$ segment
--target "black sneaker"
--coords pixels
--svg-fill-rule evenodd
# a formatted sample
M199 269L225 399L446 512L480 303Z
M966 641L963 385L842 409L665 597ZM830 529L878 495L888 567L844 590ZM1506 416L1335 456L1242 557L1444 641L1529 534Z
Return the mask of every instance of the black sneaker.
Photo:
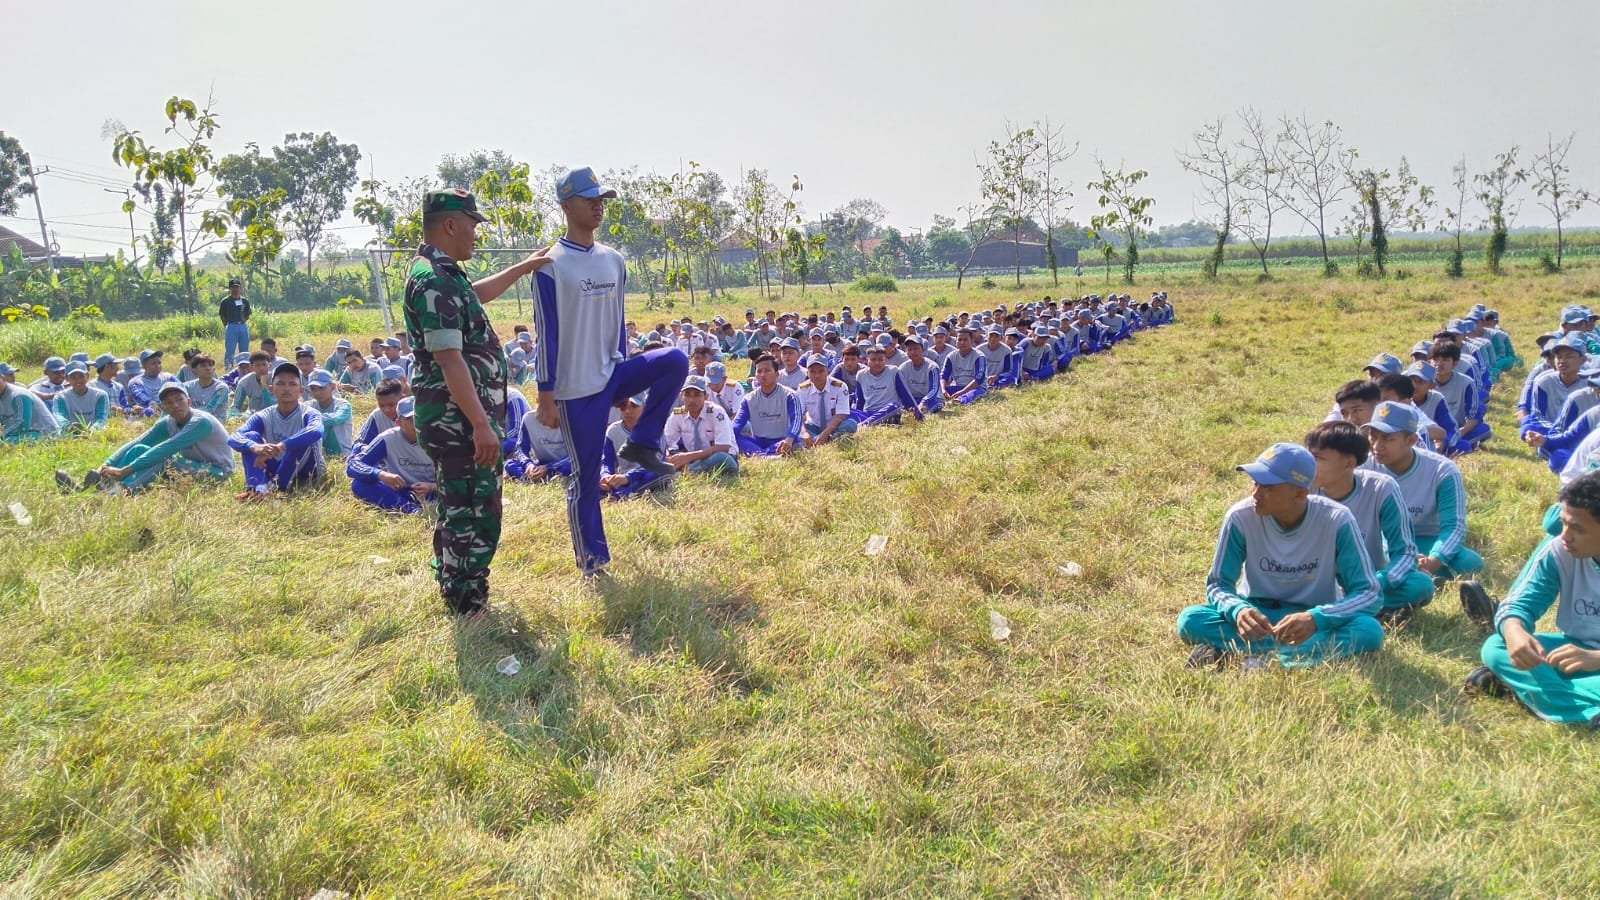
M660 475L671 475L676 473L677 468L664 460L659 449L638 444L627 440L617 454L619 458L635 463L643 468Z
M1439 590L1449 583L1451 577L1441 574L1433 576L1433 583L1435 591Z
M57 485L65 492L74 492L80 490L80 484L69 473L62 469L57 469L54 473L54 478Z
M1226 652L1220 648L1207 644L1197 644L1192 648L1186 664L1187 668L1196 669L1211 667L1220 668L1226 659Z
M1468 619L1483 628L1491 628L1498 605L1478 580L1463 581L1458 588L1462 607Z
M1397 631L1410 624L1415 617L1415 607L1408 605L1381 609L1376 616L1381 625L1388 631Z
M102 477L97 469L91 469L86 472L80 490L90 490L102 484Z
M1468 675L1464 682L1462 690L1466 695L1479 695L1489 697L1506 697L1512 694L1508 686L1486 666L1479 666Z

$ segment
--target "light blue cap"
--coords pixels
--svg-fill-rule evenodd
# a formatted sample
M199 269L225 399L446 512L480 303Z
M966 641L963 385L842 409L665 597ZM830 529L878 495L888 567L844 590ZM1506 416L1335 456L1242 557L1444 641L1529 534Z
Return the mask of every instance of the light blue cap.
M331 387L333 383L331 374L322 369L316 369L307 379L309 385L317 387Z
M706 379L698 375L689 375L685 380L682 390L696 390L705 393L707 392Z
M57 356L53 356L46 359L43 365L44 372L63 372L67 367L67 362L62 358Z
M80 360L74 360L67 365L66 370L67 374L80 373L87 373L88 367L86 363Z
M1423 361L1417 361L1405 369L1402 374L1413 377L1421 378L1426 381L1433 382L1436 378L1437 370L1431 363Z
M726 380L727 370L725 364L720 362L712 362L706 368L706 378L709 383L720 383Z
M392 336L384 339L383 344L384 348L400 348L402 345L400 340L396 337Z
M240 352L235 354L234 363L236 366L240 364L247 363L250 361L250 352Z
M1315 475L1316 468L1315 459L1306 448L1298 444L1287 442L1279 442L1266 449L1255 461L1236 466L1236 470L1244 472L1258 484L1271 485L1287 483L1304 488L1309 488Z
M391 364L383 367L380 371L381 375L386 378L403 379L405 374L403 367Z
M1366 365L1365 369L1378 369L1382 372L1392 374L1400 371L1402 367L1401 361L1395 356L1386 352L1378 354Z
M123 360L122 367L125 372L136 373L140 371L140 360L134 357L130 357Z
M1419 423L1415 407L1411 404L1403 404L1392 401L1386 401L1379 404L1374 410L1372 418L1364 427L1387 433L1416 433Z
M397 406L396 418L409 418L414 417L415 397L403 397L399 402Z
M97 371L105 366L110 365L119 364L120 360L112 354L106 353L102 353L94 359L93 366Z
M88 352L79 351L71 354L68 359L69 362L81 362L87 365L90 358Z
M600 184L592 168L584 167L571 170L556 183L556 193L558 200L563 200L576 196L588 198L615 198L617 194L616 190Z
M1580 332L1571 332L1554 341L1549 342L1545 349L1551 352L1560 349L1570 349L1582 355L1587 355L1587 344Z
M352 345L350 340L346 338L340 338L336 343L336 349L350 349Z
M13 376L15 375L15 369L7 363L0 362L0 375Z

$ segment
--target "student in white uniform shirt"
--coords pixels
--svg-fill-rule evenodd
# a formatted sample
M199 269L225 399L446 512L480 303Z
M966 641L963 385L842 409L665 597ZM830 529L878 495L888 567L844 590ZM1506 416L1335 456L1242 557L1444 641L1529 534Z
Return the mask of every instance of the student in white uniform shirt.
M855 433L861 425L851 414L850 389L843 381L830 377L824 361L816 358L808 366L808 380L800 386L796 394L805 418L802 438L807 448L824 445L837 436Z
M663 444L670 452L665 459L680 470L694 473L709 472L729 477L737 475L739 466L736 456L731 452L736 445L730 418L718 404L708 402L708 385L702 376L688 375L681 393L683 405L674 409L667 421L663 434Z
M727 377L727 365L721 362L711 362L707 367L705 375L708 397L731 418L737 414L745 392L741 385Z

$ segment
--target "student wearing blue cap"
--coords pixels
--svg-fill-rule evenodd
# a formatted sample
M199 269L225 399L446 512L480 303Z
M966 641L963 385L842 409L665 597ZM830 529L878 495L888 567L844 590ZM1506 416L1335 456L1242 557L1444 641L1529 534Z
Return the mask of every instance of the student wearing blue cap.
M708 387L703 376L691 375L686 378L681 394L684 404L674 409L664 429L663 444L671 450L666 460L682 471L697 473L708 472L729 477L737 475L739 468L737 457L733 453L736 443L730 417L716 404L708 402Z
M987 359L973 347L973 331L969 328L963 328L958 332L955 351L947 356L941 374L941 378L946 399L967 405L983 397L987 392Z
M708 398L717 405L731 418L737 414L744 395L744 389L739 383L728 378L726 364L722 362L713 362L707 365L705 376Z
M637 426L648 397L642 392L625 400L619 410L620 418L608 426L605 445L602 452L599 486L603 496L613 500L619 500L637 495L646 490L656 490L672 484L670 477L643 467L638 462L621 457L618 451L628 444L630 431Z
M1464 544L1467 529L1465 488L1460 470L1451 459L1416 446L1418 422L1415 412L1405 404L1385 402L1377 406L1371 421L1364 426L1373 453L1364 466L1394 477L1405 499L1419 553L1418 566L1437 580L1477 572L1483 568L1483 559Z
M799 385L806 380L806 368L800 365L801 358L798 341L793 338L787 338L781 341L777 355L779 363L778 382L784 387L792 391L798 389Z
M420 512L424 503L434 501L437 492L436 473L433 461L418 443L414 414L414 399L405 397L396 407L396 425L382 433L349 457L346 466L353 496L379 508L408 514Z
M95 358L91 367L96 377L90 382L90 386L106 394L115 410L125 413L129 408L125 389L115 378L121 361L107 352Z
M318 368L307 377L307 386L310 397L308 405L319 413L322 419L324 428L322 443L324 456L328 458L340 457L351 451L354 445L353 408L350 402L337 394L332 376L324 369Z
M796 394L777 382L777 362L769 355L764 355L756 361L755 387L744 396L732 425L737 445L743 455L788 455L801 443L804 415Z
M1573 333L1551 342L1548 346L1551 354L1551 369L1540 376L1532 384L1527 395L1526 416L1522 419L1519 437L1539 449L1540 441L1529 440L1534 435L1543 436L1558 428L1562 412L1569 398L1576 394L1591 393L1586 378L1580 378L1580 372L1587 358L1586 346L1577 334Z
M850 389L843 381L830 377L824 361L814 359L808 367L808 379L796 393L797 400L803 411L804 418L802 439L806 448L813 448L827 443L837 437L857 432L861 425L853 415Z
M83 362L71 362L67 368L67 388L54 394L54 415L62 427L74 433L81 433L99 429L107 423L110 413L110 400L104 393L89 386L88 369Z
M250 416L239 430L228 437L228 444L241 455L247 489L236 499L245 500L264 498L275 490L284 493L322 481L327 471L322 446L324 427L320 413L301 401L300 370L294 363L283 362L272 372L271 391L275 404Z
M1284 666L1309 666L1327 659L1377 650L1383 643L1384 630L1374 616L1381 602L1376 579L1357 524L1349 509L1326 497L1309 495L1316 473L1316 460L1303 446L1278 442L1253 461L1236 467L1253 479L1253 493L1227 510L1206 584L1206 603L1185 608L1176 621L1179 638L1195 646L1188 659L1191 668L1223 663L1233 654L1260 654L1275 651ZM1246 572L1246 586L1239 581Z
M1012 349L1004 342L1002 329L993 327L988 330L983 343L974 348L984 357L988 389L993 390L1014 383L1011 371Z
M352 342L347 338L339 338L336 343L334 350L324 361L323 368L336 378L345 365L345 352L352 349Z
M1362 466L1370 455L1370 443L1359 427L1349 422L1325 421L1308 433L1305 444L1317 462L1314 494L1331 498L1347 508L1354 516L1370 562L1373 566L1382 600L1377 619L1388 628L1400 627L1411 619L1415 609L1431 601L1434 593L1433 579L1417 567L1418 553L1404 496L1392 476Z
M52 356L45 360L43 367L44 374L30 385L29 389L49 406L53 404L56 395L69 387L66 380L67 362L62 357Z
M1480 655L1484 665L1467 677L1467 689L1491 695L1513 694L1544 721L1600 727L1600 622L1595 598L1600 596L1600 473L1589 472L1565 485L1559 495L1560 535L1546 537L1532 553L1493 618L1493 633L1484 643ZM1554 630L1536 631L1537 623L1554 606Z
M1056 360L1055 346L1050 339L1047 325L1040 324L1033 327L1030 339L1022 344L1017 367L1025 381L1047 381L1055 374Z
M210 414L191 408L187 392L174 380L163 386L157 398L164 415L143 434L120 447L104 464L87 473L80 484L64 471L57 470L55 479L65 489L87 489L96 487L113 492L136 491L168 473L219 481L226 480L233 472L234 462L223 424Z
M191 358L187 366L195 378L182 383L193 406L221 420L226 418L233 393L227 383L215 377L215 362L209 355L202 353Z
M597 573L611 561L600 508L602 458L607 450L606 431L611 410L624 398L646 391L647 399L617 456L664 478L677 472L661 455L661 434L687 374L688 356L673 346L629 356L625 325L626 264L620 252L597 242L596 233L604 217L606 200L617 196L615 191L601 185L589 167L571 170L557 182L556 193L566 220L566 233L548 252L551 262L536 275L539 309L536 366L538 420L548 426L562 428L567 437L574 473L567 483L567 505L576 563L585 575Z

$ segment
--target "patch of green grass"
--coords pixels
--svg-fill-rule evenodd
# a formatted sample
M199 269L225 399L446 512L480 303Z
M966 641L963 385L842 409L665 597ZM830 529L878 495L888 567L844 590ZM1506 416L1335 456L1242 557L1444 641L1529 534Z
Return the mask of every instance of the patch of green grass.
M1588 894L1600 871L1577 838L1600 811L1586 785L1600 761L1594 738L1541 723L1506 702L1458 698L1480 642L1447 593L1379 654L1310 671L1190 673L1172 627L1178 610L1199 599L1221 512L1246 489L1233 467L1275 440L1300 438L1325 413L1332 392L1378 350L1397 351L1479 300L1495 306L1524 351L1571 296L1600 295L1600 270L1579 259L1559 274L1456 279L1421 268L1405 281L1326 280L1302 266L1258 284L1247 267L1211 283L1180 273L1139 287L1170 289L1180 323L1078 364L1064 378L791 461L752 460L732 486L693 478L665 500L607 506L617 581L590 585L574 574L560 487L508 485L492 618L465 626L448 620L433 592L425 523L362 508L343 484L290 502L240 508L227 489L169 485L134 498L55 494L50 471L94 465L136 430L124 422L91 437L0 450L0 503L24 501L34 525L0 524L0 879L19 895L309 895L320 888L418 896L659 895ZM1512 372L1490 402L1497 439L1466 460L1470 541L1488 560L1487 582L1502 593L1535 542L1556 481L1514 438ZM1073 291L1036 275L1021 290L908 280L890 305L895 318ZM742 307L859 307L865 298L839 285L763 300L748 293L673 312L742 317ZM332 344L310 314L273 316L281 342ZM142 346L154 323L107 323L106 349ZM378 311L361 309L351 338L379 333ZM989 609L1011 620L1010 641L990 640ZM507 335L516 309L500 300L489 309ZM872 533L891 537L881 556L861 552ZM523 664L515 677L493 671L508 653ZM1082 579L1056 572L1068 560L1084 566ZM656 324L635 298L640 328Z

